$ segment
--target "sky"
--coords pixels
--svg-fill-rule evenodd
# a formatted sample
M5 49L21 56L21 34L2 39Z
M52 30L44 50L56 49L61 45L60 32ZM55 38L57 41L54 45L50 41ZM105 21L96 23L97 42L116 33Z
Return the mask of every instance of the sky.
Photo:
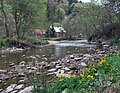
M78 1L86 2L90 2L92 0L80 0Z

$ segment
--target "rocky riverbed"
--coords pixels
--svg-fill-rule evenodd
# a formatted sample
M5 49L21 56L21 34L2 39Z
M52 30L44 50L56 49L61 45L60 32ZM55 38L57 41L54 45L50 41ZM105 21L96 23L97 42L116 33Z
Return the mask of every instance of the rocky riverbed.
M8 85L10 86L6 86L4 89L0 89L0 93L31 93L33 88L33 86L28 86L30 85L30 81L28 76L35 75L41 75L43 70L46 72L46 76L48 77L52 77L53 79L57 77L58 75L62 73L71 74L75 72L79 74L83 70L81 69L90 67L89 68L96 64L97 64L98 61L107 54L110 55L108 54L114 53L118 51L118 47L116 46L109 46L108 44L104 44L102 49L90 48L88 48L89 53L85 54L80 53L76 54L68 55L63 58L56 61L52 62L49 63L47 58L44 54L43 57L44 61L40 62L39 61L40 56L39 55L31 56L29 56L33 59L37 59L33 62L28 63L24 61L20 62L17 66L15 63L9 63L9 70L4 69L0 69L0 83L1 85L5 85L6 83L11 81L15 79L17 81L13 83L13 82ZM22 56L25 57L27 56Z

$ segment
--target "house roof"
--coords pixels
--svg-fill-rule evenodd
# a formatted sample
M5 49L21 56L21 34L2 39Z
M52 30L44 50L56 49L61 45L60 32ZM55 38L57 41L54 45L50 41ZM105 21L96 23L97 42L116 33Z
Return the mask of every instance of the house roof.
M62 32L66 33L66 32L63 27L53 27L56 33L58 33ZM53 26L49 27L52 28L52 27Z

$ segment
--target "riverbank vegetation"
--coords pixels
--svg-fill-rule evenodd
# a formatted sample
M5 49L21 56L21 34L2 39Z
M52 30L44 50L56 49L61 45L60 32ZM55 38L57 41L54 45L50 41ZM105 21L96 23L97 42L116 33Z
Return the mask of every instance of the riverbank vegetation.
M36 48L38 47L35 45L39 45L38 46L48 44L47 40L46 40L42 38L33 38L29 37L31 38L22 38L18 40L17 38L0 38L0 48L4 48L7 47L5 48L9 47L13 47L24 48ZM36 46L36 47L35 47L35 46Z
M1 8L0 17L0 35L1 37L10 38L17 38L17 39L26 37L25 38L33 36L38 37L53 37L62 38L57 36L56 34L64 34L61 32L56 32L56 30L55 29L51 29L50 26L61 27L62 27L66 30L64 39L70 39L85 38L89 40L87 41L95 41L99 39L103 40L104 39L108 39L116 37L119 38L119 28L120 20L119 15L120 17L119 4L119 0L114 1L110 0L92 0L91 2L85 3L81 1L75 0L48 0L38 1L36 0L32 1L26 0L16 1L12 0L8 1L4 0L1 0L0 4ZM37 32L35 31L37 28Z
M46 85L40 88L41 84L40 86L39 78L36 79L37 82L35 83L34 88L34 93L114 93L112 92L118 93L120 91L119 89L120 73L120 55L119 53L117 54L105 55L105 57L100 60L99 61L98 63L91 68L84 68L80 74L75 73L73 74L59 74L58 77L58 81L54 83L50 84L46 84L44 81L45 84L42 85Z
M78 0L0 0L0 49L5 47L5 49L9 47L13 47L13 50L19 48L24 48L22 50L29 48L40 48L40 45L48 44L47 40L73 40L86 39L90 42L98 42L98 46L101 46L102 49L104 45L109 48L108 50L114 52L114 49L116 49L116 46L112 48L108 45L114 45L120 46L120 32L119 34L120 28L120 0L91 0L91 2L85 2ZM43 82L39 82L41 78L37 77L33 83L34 89L34 93L75 93L90 93L97 92L101 93L108 92L108 93L112 92L116 92L120 91L118 85L119 87L120 74L119 70L120 66L120 54L111 54L107 56L106 50L100 51L96 49L90 49L88 50L93 52L98 51L102 56L105 52L106 56L100 60L99 60L98 64L94 64L91 68L84 68L82 72L78 74L79 73L69 74L60 74L57 79L55 83L47 83ZM31 56L34 59L42 57L38 55L35 57ZM42 56L44 57L42 60L46 61L47 59L45 55ZM36 68L27 67L31 70L33 69L36 70ZM21 66L25 65L24 60ZM82 65L87 66L83 61ZM56 47L56 51L60 50ZM8 52L10 52L11 49L8 49ZM95 53L97 61L97 54ZM43 84L41 87L40 83ZM36 60L36 62L38 61L40 60ZM46 50L49 51L50 49ZM70 64L72 63L67 62ZM12 65L13 66L14 62Z

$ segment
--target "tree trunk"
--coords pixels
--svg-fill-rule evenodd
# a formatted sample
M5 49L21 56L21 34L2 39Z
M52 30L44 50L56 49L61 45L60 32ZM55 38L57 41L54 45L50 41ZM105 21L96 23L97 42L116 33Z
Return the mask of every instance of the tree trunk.
M7 16L4 10L3 0L1 0L1 10L3 14L4 18L4 22L6 33L6 38L9 38L9 32L7 24Z
M20 37L19 32L19 24L17 14L17 10L15 10L14 18L15 16L14 20L15 18L15 25L17 38L19 40Z

